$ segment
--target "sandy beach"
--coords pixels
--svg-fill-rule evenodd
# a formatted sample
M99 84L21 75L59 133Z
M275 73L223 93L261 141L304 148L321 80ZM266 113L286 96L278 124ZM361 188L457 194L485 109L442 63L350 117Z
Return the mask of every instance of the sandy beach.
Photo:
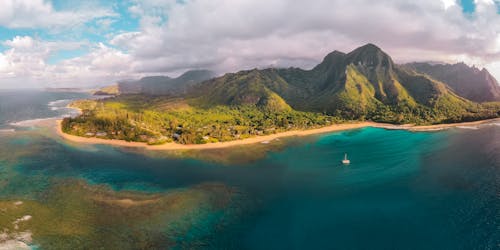
M456 123L448 124L429 125L423 126L418 126L408 127L407 129L411 131L430 131L441 130L456 127L470 127L477 126L482 124L491 123L498 121L500 121L500 118L496 118L494 119L490 119L471 122Z
M211 149L224 148L241 145L245 145L259 143L266 143L279 138L294 136L304 136L353 129L361 128L374 125L376 123L368 122L364 122L345 124L338 124L317 129L289 131L270 135L252 137L250 138L225 142L210 143L204 144L192 144L188 145L175 143L168 143L160 145L147 145L146 143L138 142L128 142L123 140L119 140L95 138L90 138L77 136L64 133L61 128L61 120L57 120L57 133L62 137L67 140L79 143L90 144L103 144L127 147L136 147L145 148L151 150L177 150L200 149Z
M401 129L413 131L431 131L447 129L452 127L469 126L475 126L496 121L500 121L500 118L493 119L471 122L420 126L408 125L396 125L371 122L361 122L341 124L337 124L315 129L288 131L270 135L252 137L246 139L223 142L200 144L192 144L188 145L175 143L168 143L160 145L147 145L146 143L138 142L129 142L122 140L91 138L77 136L64 133L61 128L61 120L57 120L57 132L59 136L69 141L86 144L103 144L124 147L129 147L144 148L150 150L182 150L205 149L214 149L259 143L268 143L273 140L280 138L294 136L303 136L355 129L366 127L373 127L389 129Z
M500 118L491 119L469 122L453 123L447 124L425 125L416 126L411 124L398 125L379 123L373 123L372 127L376 127L380 128L398 130L407 130L417 132L434 131L438 131L456 127L474 127L482 124L491 123L498 121L500 121Z

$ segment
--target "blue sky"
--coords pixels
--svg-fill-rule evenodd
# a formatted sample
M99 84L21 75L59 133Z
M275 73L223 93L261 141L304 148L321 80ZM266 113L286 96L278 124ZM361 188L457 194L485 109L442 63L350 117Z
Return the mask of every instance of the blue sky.
M275 66L280 67L295 66L309 68L319 62L325 54L336 49L346 51L370 42L378 45L392 55L396 62L433 60L453 63L460 61L488 68L496 77L500 77L500 0L433 0L405 1L383 0L375 2L368 0L319 0L305 1L270 0L266 1L244 0L91 0L85 1L69 0L5 0L4 6L0 11L0 88L11 85L22 80L27 86L92 85L104 85L120 79L159 74L175 75L192 68L208 68L221 73L249 68Z
M90 44L103 43L108 44L110 34L133 31L139 30L139 17L131 15L128 9L132 4L127 1L86 1L85 6L80 6L83 8L92 8L92 6L99 8L107 8L113 11L116 15L105 16L89 20L80 26L66 29L56 29L43 27L29 28L31 27L11 28L0 25L0 40L8 40L18 36L29 36L48 41L86 41ZM76 49L55 51L47 61L52 64L60 61L81 56L89 52L89 46L82 45L81 48ZM65 11L73 11L79 8L78 1L58 0L48 1L56 12ZM9 48L6 45L0 44L0 52Z
M460 0L460 3L463 9L463 12L466 13L473 13L475 10L475 4L473 0Z

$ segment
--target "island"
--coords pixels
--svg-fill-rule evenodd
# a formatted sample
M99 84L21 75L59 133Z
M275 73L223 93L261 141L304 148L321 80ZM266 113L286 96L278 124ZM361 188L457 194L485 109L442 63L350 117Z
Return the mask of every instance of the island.
M433 77L434 71L416 64L397 65L389 55L373 44L368 44L348 53L335 51L327 55L322 62L311 70L297 68L275 69L277 68L247 70L216 77L209 71L198 71L188 72L178 78L156 77L119 83L111 89L114 96L97 100L77 100L69 106L82 110L79 116L66 118L60 122L60 133L77 141L108 141L122 145L163 145L163 149L181 148L185 145L198 144L210 144L214 147L224 147L230 145L263 142L282 136L303 135L371 126L413 129L434 129L464 122L476 122L500 117L500 92L497 81L487 72L471 69L470 78L483 85L497 84L493 87L479 88L484 92L493 92L482 95L480 100L471 100L479 95L470 95L456 86L456 80L441 72L438 80ZM443 72L449 68L440 68Z

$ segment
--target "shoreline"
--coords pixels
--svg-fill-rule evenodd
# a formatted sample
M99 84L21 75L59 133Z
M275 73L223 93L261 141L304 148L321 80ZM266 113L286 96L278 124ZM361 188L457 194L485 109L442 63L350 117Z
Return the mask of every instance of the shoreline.
M411 124L397 125L382 123L375 123L375 127L393 130L406 130L416 132L426 132L438 131L456 127L461 127L476 126L484 124L491 123L496 121L500 121L500 118L494 118L490 119L469 122L451 123L440 124L430 125L420 125L416 126Z
M270 135L258 136L239 140L202 144L180 144L172 142L160 145L149 145L143 142L130 142L122 140L113 139L91 138L77 136L65 133L62 130L61 124L62 120L57 120L56 131L59 136L66 140L78 143L87 144L94 144L109 145L123 147L143 148L149 150L159 150L163 151L174 150L189 150L194 149L198 150L205 149L217 149L250 144L262 143L266 144L273 140L285 137L298 136L306 136L341 131L349 130L367 127L372 127L397 130L406 130L418 132L427 131L435 131L462 126L475 126L496 121L500 121L500 118L496 118L478 121L458 123L418 126L410 125L395 125L382 123L370 122L369 121L343 124L337 124L315 129L288 131Z

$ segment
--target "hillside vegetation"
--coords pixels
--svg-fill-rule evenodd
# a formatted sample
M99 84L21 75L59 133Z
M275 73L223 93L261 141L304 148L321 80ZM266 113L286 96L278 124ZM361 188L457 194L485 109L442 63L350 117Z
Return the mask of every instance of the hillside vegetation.
M201 82L209 79L215 76L214 72L206 70L192 70L186 72L177 78L173 78L166 76L151 76L142 78L138 80L130 80L120 81L117 86L121 94L141 94L154 96L167 95L180 95L185 94L188 88Z
M103 87L97 90L92 93L94 95L116 95L120 94L118 85L116 84L114 85Z
M419 63L410 63L403 66L420 73L421 73L445 83L455 92L461 96L473 101L480 102L500 101L500 86L495 78L485 69L481 70L475 67L470 67L463 63L451 64L441 64Z
M290 130L303 129L323 126L338 122L337 118L316 113L295 111L291 109L278 111L272 107L276 105L273 100L266 106L271 108L260 108L254 105L240 105L230 106L220 105L204 108L193 106L180 99L167 99L160 97L152 98L138 95L116 97L100 101L89 100L81 101L75 105L83 108L83 114L75 118L67 118L63 120L62 127L64 132L76 135L83 136L146 142L150 144L159 144L174 141L184 144L198 144L247 138L252 136L270 134Z
M494 102L480 104L459 96L448 84L416 71L410 67L396 65L387 54L374 45L368 44L347 54L335 51L326 56L321 64L310 70L303 70L298 68L253 70L232 73L197 84L189 84L185 86L184 92L166 96L136 95L123 95L106 100L81 102L77 105L85 111L77 118L64 120L63 127L65 132L83 136L111 138L147 142L153 144L173 141L186 144L225 141L295 129L302 129L326 125L347 120L368 120L400 124L406 123L423 124L448 123L500 117L500 103Z

